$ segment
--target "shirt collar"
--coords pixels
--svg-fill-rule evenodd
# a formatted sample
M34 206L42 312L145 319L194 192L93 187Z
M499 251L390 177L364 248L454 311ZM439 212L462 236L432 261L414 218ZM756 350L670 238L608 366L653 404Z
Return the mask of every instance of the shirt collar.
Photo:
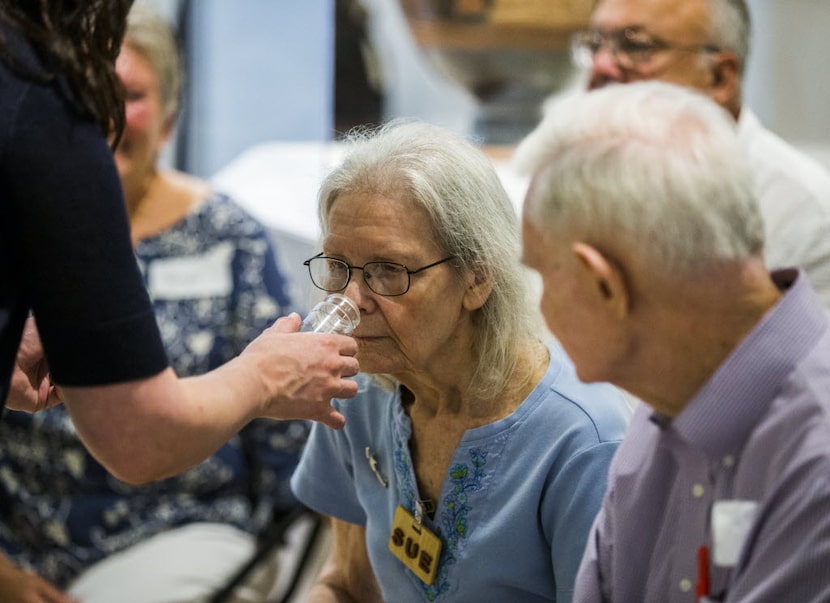
M762 127L759 119L756 114L746 107L743 107L738 117L737 124L738 135L743 141L750 137Z
M781 299L750 332L691 400L682 412L670 424L680 437L714 459L740 450L754 427L767 411L772 401L779 393L782 382L804 355L810 350L827 327L828 322L826 312L803 272L794 268L772 272L772 277L779 289L785 292ZM664 426L665 422L656 412L652 419L658 426Z

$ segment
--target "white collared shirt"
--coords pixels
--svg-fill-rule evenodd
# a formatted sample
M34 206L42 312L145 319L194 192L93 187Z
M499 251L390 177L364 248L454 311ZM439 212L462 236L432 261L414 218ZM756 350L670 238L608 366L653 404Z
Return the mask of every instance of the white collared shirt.
M751 167L756 179L756 190L765 227L765 260L770 269L795 266L802 267L826 307L830 307L830 173L817 161L766 129L749 109L743 108L738 123L739 137L748 154Z

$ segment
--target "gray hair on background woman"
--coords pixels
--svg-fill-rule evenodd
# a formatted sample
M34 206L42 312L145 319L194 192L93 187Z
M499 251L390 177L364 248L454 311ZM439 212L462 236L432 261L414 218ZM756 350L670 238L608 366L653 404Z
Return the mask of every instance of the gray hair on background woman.
M159 87L165 119L175 119L179 110L183 85L183 68L174 31L163 17L143 4L137 2L128 15L124 44L133 49L147 61L159 80Z

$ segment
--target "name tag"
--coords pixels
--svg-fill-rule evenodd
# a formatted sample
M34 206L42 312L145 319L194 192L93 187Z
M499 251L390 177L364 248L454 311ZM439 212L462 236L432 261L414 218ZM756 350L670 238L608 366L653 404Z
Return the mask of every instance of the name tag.
M431 585L436 578L442 544L440 538L415 519L413 515L402 506L397 506L389 542L389 550L426 585Z
M713 545L712 558L714 564L723 567L733 567L738 564L739 557L756 516L758 505L757 501L743 500L720 500L713 503L711 525L712 523Z
M224 242L216 245L204 254L155 261L149 264L147 274L148 289L151 297L158 299L190 299L206 297L218 297L230 295L233 285L231 265L234 248L230 242Z

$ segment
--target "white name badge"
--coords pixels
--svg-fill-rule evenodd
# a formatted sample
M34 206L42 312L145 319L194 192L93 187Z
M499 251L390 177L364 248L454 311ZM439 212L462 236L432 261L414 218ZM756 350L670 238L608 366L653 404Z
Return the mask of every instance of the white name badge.
M233 283L231 264L234 248L230 242L223 242L213 247L204 254L153 261L149 266L147 274L148 288L151 297L158 299L187 299L226 296L232 291Z
M714 564L723 567L734 567L738 562L742 549L756 517L758 505L757 501L743 500L720 500L713 503L711 524L712 522L713 545L712 558Z

